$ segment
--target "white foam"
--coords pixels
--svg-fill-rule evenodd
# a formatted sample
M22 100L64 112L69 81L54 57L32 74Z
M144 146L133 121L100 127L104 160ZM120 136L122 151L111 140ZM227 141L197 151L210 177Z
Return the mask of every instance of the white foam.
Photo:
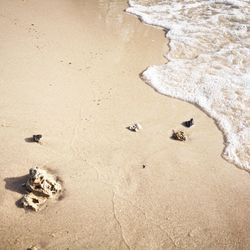
M250 1L226 0L202 1L182 0L167 0L148 5L142 5L130 0L130 6L127 11L138 16L146 23L162 27L169 32L165 33L169 41L170 51L166 56L169 62L165 65L149 67L143 74L145 81L161 93L197 104L215 120L225 135L225 149L222 155L229 161L244 169L250 170L250 36L248 31L250 27Z

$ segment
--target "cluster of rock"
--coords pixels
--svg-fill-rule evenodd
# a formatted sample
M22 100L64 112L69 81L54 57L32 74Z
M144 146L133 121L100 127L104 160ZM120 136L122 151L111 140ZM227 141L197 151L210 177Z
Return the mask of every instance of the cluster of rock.
M187 139L187 138L184 132L180 130L176 131L173 131L172 138L176 140L182 141L186 141ZM136 132L140 130L141 128L142 130L142 126L138 123L134 123L126 128L130 130L131 131ZM182 125L189 128L194 125L194 121L192 117L191 119L183 122Z
M29 173L29 177L25 185L28 192L29 193L25 194L21 200L21 202L24 208L30 208L36 211L40 210L45 204L48 199L53 197L57 197L62 190L61 184L58 181L54 176L50 174L45 170L35 167L30 169ZM186 136L183 131L179 130L180 131L173 131L172 138L176 140L182 141L186 141ZM130 131L136 132L142 129L142 126L138 123L134 123L127 127ZM43 135L33 135L32 141L39 143ZM190 128L193 124L193 118L188 121L183 122L183 125ZM143 167L144 169L144 164Z
M172 138L176 140L182 141L186 141L187 139L187 138L184 132L180 130L176 131L173 131ZM183 122L182 125L188 128L189 128L194 125L194 121L192 117L191 119Z
M55 176L50 174L45 170L41 169L37 167L34 167L30 169L29 173L29 177L25 185L26 188L28 192L29 193L25 194L21 200L21 204L22 204L24 208L30 208L36 211L40 210L45 204L48 199L57 197L60 192L62 191L62 187L61 185Z

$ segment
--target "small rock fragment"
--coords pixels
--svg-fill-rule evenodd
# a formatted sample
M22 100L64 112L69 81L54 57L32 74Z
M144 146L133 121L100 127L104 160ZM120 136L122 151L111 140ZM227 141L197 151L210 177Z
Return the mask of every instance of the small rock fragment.
M136 132L142 129L142 127L139 123L135 123L127 128L130 129L128 130L135 132Z
M35 142L39 143L41 138L42 138L42 135L40 134L36 135L33 135L32 138L33 142Z
M183 131L173 131L173 133L172 138L176 140L182 141L186 141L186 137Z
M189 128L189 127L193 126L194 122L193 124L193 118L189 119L191 120L186 121L183 123L184 125L185 126Z
M28 250L37 250L39 249L35 246L33 246L27 249Z
M32 193L32 192L28 194L26 194L24 195L21 201L22 204L24 208L29 208L35 210L33 211L37 211L42 208L45 203L47 200L47 198L42 196L38 196Z

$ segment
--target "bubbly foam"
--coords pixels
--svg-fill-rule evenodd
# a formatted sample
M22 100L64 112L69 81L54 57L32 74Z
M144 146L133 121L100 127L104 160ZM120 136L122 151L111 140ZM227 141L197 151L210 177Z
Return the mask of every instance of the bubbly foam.
M156 1L150 4L143 4L138 1L130 0L130 6L127 11L138 16L146 23L164 28L167 32L166 35L169 40L170 51L166 56L168 62L164 65L149 67L143 74L144 80L162 94L167 95L197 104L215 120L225 136L225 149L222 155L229 161L244 169L250 170L250 36L249 32L250 26L250 1L226 0L174 0Z

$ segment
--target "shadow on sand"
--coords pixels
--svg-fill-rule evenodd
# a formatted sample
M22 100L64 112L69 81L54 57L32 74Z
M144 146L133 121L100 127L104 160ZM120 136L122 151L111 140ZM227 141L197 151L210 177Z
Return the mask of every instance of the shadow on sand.
M24 142L30 143L34 143L33 137L28 137L24 139L26 141Z
M29 175L23 175L25 176L16 177L12 177L6 178L4 179L5 183L5 188L12 191L23 195L27 193L27 192L24 186L27 181L29 177ZM20 199L16 201L16 206L18 207L22 207L21 203L21 199Z

